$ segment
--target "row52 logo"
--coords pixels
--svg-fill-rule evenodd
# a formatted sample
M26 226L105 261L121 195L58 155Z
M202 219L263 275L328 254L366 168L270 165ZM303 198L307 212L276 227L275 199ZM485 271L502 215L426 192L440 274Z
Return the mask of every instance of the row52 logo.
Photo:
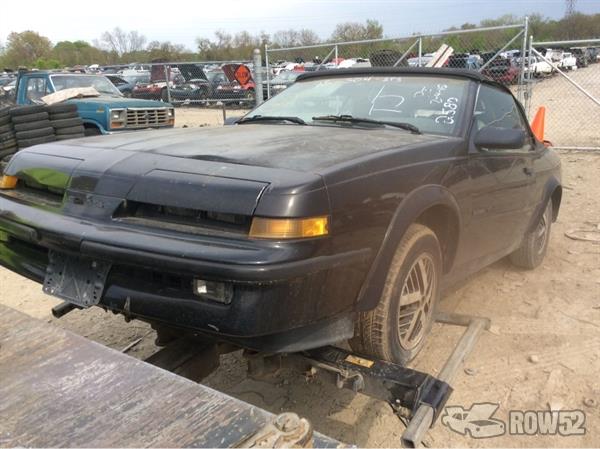
M563 436L584 435L586 431L585 426L585 413L581 410L542 411L538 410L510 410L507 423L493 416L499 407L498 403L474 403L471 407L466 409L461 406L449 406L445 407L441 422L453 431L462 435L468 435L473 438L489 438L504 435L507 431L511 435L559 435Z

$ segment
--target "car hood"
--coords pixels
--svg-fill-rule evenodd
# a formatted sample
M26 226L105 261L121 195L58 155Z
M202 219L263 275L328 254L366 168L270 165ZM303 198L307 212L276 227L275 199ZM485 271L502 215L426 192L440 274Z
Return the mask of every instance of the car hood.
M71 99L66 102L80 105L87 104L101 106L108 106L111 108L163 108L170 105L160 101L147 100L123 97L105 96L100 96L98 97L89 97L78 99Z
M65 141L62 145L74 146L87 148L149 153L186 159L217 161L228 163L309 172L318 174L330 167L379 152L391 149L415 146L446 139L440 136L410 134L402 130L341 128L334 126L309 126L287 125L245 124L215 128L154 130L131 133L121 133L105 136ZM186 162L182 160L181 165L185 166Z

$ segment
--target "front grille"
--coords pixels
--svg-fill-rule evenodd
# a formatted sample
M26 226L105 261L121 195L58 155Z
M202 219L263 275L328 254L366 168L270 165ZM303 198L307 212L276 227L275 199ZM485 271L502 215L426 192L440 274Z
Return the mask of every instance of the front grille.
M140 128L158 126L166 125L169 123L168 108L160 108L158 109L127 109L126 127L131 128Z
M213 212L179 207L165 206L133 201L125 201L114 213L113 218L125 222L152 227L168 229L189 233L206 234L221 233L248 234L251 222L251 217L245 215Z

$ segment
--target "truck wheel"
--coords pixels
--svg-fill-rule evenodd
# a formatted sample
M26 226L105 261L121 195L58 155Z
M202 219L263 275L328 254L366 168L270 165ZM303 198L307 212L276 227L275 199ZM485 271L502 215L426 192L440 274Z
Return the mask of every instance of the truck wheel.
M412 224L404 235L397 248L387 274L382 297L377 307L369 312L360 314L357 325L357 335L350 342L352 348L357 352L380 359L404 365L414 358L422 348L433 323L434 314L440 293L440 284L442 269L442 256L439 242L434 232L429 228L420 224Z
M542 263L546 253L549 241L552 219L552 202L550 199L535 229L527 234L524 238L522 245L514 252L509 257L510 261L517 267L529 269L534 269Z
M96 127L95 126L91 126L89 127L85 127L84 130L84 135L87 136L94 136L101 135L101 134L100 130Z

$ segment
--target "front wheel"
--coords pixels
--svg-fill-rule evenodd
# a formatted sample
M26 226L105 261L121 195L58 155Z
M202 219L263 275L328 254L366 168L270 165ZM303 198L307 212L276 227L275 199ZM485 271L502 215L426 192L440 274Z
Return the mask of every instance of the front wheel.
M350 342L353 350L372 357L404 365L413 359L422 348L433 324L436 305L440 294L440 279L442 271L442 259L440 245L434 232L428 227L418 224L412 224L404 235L397 248L387 274L382 297L377 307L371 311L360 314L357 324L357 334Z
M520 247L509 256L511 262L517 267L529 269L533 269L541 264L545 256L548 246L552 221L552 201L548 199L548 203L534 230L526 234Z

